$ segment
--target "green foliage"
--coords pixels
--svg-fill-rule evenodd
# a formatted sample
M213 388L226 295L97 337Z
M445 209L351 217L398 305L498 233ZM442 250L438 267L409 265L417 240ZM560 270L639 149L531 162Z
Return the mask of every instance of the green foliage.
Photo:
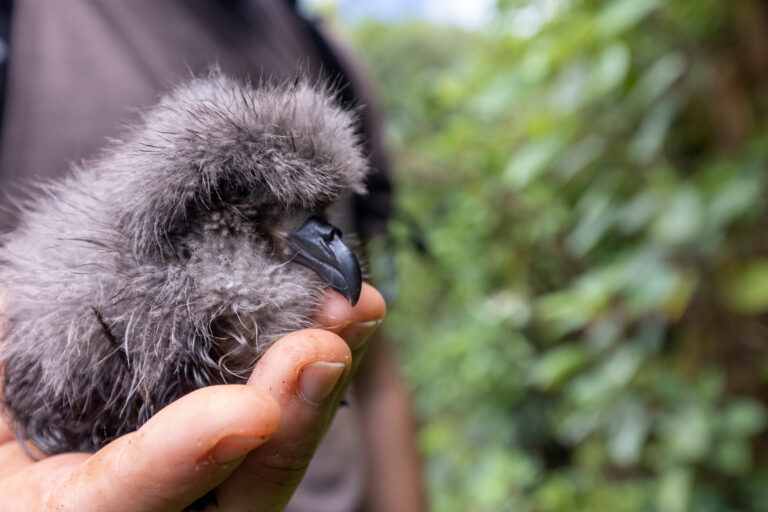
M672 0L506 0L489 28L473 33L415 23L393 25L371 22L355 27L354 36L368 58L390 117L390 137L396 155L398 220L393 223L399 294L386 325L397 344L419 416L434 510L443 511L632 512L759 511L768 507L768 454L765 401L768 396L768 339L760 318L768 309L768 246L766 242L766 164L768 160L767 9L758 1ZM424 229L426 253L416 250L410 218ZM521 15L534 13L540 23L521 26Z

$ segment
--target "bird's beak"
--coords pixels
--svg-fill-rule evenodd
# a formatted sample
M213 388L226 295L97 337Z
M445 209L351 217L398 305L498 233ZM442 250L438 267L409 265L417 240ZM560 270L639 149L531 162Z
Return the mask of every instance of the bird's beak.
M342 242L340 230L323 219L318 217L312 217L301 227L287 236L287 246L294 261L316 272L328 285L341 294L354 306L357 302L361 294L362 281L360 265L354 253Z

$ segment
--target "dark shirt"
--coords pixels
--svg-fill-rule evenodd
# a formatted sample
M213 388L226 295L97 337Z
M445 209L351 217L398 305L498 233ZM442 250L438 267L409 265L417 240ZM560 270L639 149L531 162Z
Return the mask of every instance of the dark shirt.
M316 24L299 15L290 2L278 0L61 0L15 0L12 19L11 49L0 160L0 186L4 191L14 184L60 176L75 162L94 156L109 137L119 134L124 124L136 118L137 111L154 103L162 92L192 74L204 73L214 62L228 75L256 80L263 76L278 78L294 76L297 72L324 76L342 85L342 99L348 106L363 105L359 128L368 146L373 172L368 180L369 195L353 200L354 230L364 236L382 231L390 210L386 157L381 146L380 124L367 89L354 66L334 44L321 34ZM6 216L0 223L6 227L11 220Z

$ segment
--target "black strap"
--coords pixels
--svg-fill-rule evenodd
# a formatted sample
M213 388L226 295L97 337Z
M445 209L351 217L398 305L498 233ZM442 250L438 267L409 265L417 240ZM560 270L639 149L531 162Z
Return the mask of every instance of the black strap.
M374 173L369 175L367 183L368 195L364 197L358 196L353 197L353 203L357 233L365 238L379 233L386 225L392 214L391 195L391 184L388 171L384 169L374 169ZM333 49L316 26L317 21L306 17L300 16L303 20L310 36L320 55L324 69L330 80L340 87L339 92L339 98L344 108L353 109L359 107L359 101L352 86L352 81L344 66ZM363 126L359 126L361 133L363 133ZM364 137L363 140L367 147L367 141ZM365 149L370 151L370 146Z
M0 136L2 133L2 122L4 110L7 86L8 65L10 53L11 18L13 6L13 0L0 0Z

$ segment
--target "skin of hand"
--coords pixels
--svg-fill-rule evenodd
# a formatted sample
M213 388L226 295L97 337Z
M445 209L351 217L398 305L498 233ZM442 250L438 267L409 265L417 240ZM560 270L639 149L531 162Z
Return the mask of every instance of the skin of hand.
M0 511L36 510L141 512L180 511L211 490L220 510L270 512L283 510L299 483L365 350L365 341L381 322L387 310L383 298L374 288L364 283L360 301L353 307L339 294L329 290L314 319L321 329L307 329L288 334L271 346L257 364L247 384L211 386L194 391L166 407L135 432L116 439L95 453L67 453L32 462L21 450L4 421L0 425Z

